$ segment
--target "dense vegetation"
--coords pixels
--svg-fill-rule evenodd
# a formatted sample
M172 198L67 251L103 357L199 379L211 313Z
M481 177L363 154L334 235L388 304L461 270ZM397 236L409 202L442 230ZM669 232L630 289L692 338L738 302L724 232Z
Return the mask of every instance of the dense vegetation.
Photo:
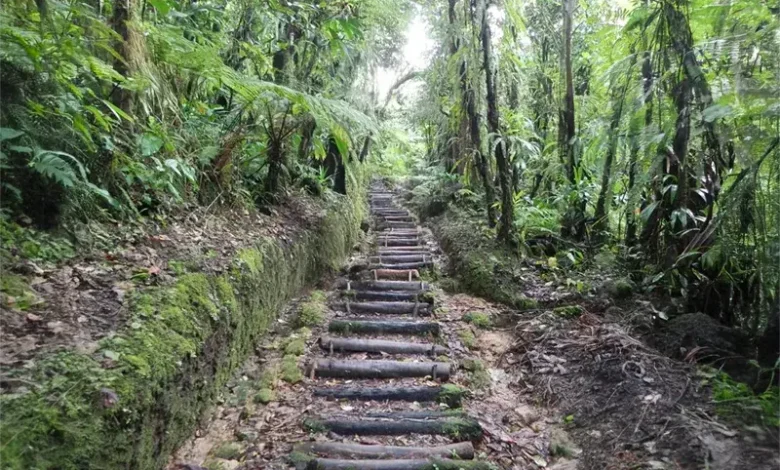
M619 255L635 282L647 290L676 300L678 313L700 311L755 338L764 335L765 342L758 344L763 360L771 366L777 358L778 314L780 310L780 117L779 9L760 1L662 0L631 2L573 1L449 1L432 3L427 10L437 43L430 66L424 72L424 89L414 110L397 114L415 124L417 160L406 164L425 176L418 177L415 191L421 200L440 199L476 209L499 242L522 254L541 247L549 252L567 253L575 263L605 252Z
M353 0L331 1L251 0L207 1L149 0L8 0L0 12L0 224L2 262L20 257L56 260L71 257L97 224L162 218L172 212L224 206L268 211L283 195L300 190L325 199L355 186L357 162L369 161L376 173L411 180L415 198L436 213L450 206L477 218L508 260L536 254L576 270L607 253L643 292L672 302L665 315L701 312L748 337L750 357L777 371L780 324L780 7L762 0ZM424 18L435 45L425 69L400 73L385 97L378 91L378 75L402 65L403 31L414 14ZM505 301L519 307L528 300L502 284ZM402 85L417 81L418 94L403 94ZM481 288L493 289L496 280L487 278Z
M412 10L407 2L352 1L318 2L259 1L199 2L117 0L109 2L39 0L6 2L0 14L2 118L0 125L3 219L49 228L94 220L124 219L159 213L186 203L261 204L272 201L289 186L301 185L318 194L328 185L341 192L346 188L344 163L365 157L376 129L374 77L379 63L389 67L396 61L400 30Z

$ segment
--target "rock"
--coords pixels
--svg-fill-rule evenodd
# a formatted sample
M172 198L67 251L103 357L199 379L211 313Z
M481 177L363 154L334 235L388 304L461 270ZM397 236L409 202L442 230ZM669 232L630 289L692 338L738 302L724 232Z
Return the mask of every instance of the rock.
M577 470L578 460L571 460L564 458L560 459L551 465L547 467L546 466L547 470Z
M250 429L240 429L235 432L236 437L241 441L253 441L257 440L258 436L258 432L254 430Z
M518 418L520 423L526 426L529 426L540 419L540 415L538 411L532 406L526 404L522 404L514 409L514 411Z

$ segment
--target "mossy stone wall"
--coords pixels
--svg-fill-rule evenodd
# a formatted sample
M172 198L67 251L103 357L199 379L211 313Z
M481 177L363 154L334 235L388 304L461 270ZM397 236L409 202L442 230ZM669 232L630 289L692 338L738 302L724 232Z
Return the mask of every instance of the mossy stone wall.
M230 376L246 360L258 338L265 333L283 305L326 271L340 266L358 240L360 225L366 214L364 169L353 167L348 196L336 196L316 228L302 231L291 243L267 238L237 252L230 267L220 274L188 273L179 276L173 285L146 289L131 298L131 317L125 329L102 341L99 350L92 355L68 351L46 357L21 376L32 385L17 395L1 395L0 462L1 469L115 470L120 469L156 470L164 467L171 453L191 435L193 430Z

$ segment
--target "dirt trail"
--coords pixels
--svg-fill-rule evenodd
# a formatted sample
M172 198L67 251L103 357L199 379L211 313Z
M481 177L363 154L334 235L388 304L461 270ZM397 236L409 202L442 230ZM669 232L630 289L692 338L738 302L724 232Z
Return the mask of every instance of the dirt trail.
M578 451L564 431L550 426L561 419L547 416L545 410L528 403L519 394L518 382L502 367L513 344L512 331L499 327L504 308L461 294L447 295L429 281L444 260L430 233L420 228L409 212L395 203L395 195L376 185L371 190L371 212L374 220L370 255L354 262L350 279L338 279L328 296L327 323L311 332L304 329L291 333L283 316L277 336L270 338L237 381L207 428L180 451L169 468L200 469L320 468L402 469L575 468ZM248 394L255 394L270 364L279 364L282 351L299 335L306 343L306 352L296 361L304 375L276 382L267 404L245 405ZM550 455L550 449L557 449L558 459Z

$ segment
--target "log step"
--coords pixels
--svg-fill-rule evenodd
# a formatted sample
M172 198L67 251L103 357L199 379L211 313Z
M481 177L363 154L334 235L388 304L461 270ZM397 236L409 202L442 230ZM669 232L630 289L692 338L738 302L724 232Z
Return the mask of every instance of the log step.
M373 320L360 318L333 320L329 323L329 333L360 334L386 334L436 336L440 335L440 324L433 322Z
M417 239L391 238L377 238L376 242L377 246L390 247L394 246L415 247L422 248L421 241Z
M326 359L316 359L307 366L307 376L333 378L362 379L427 377L444 380L449 380L451 363L439 362L412 362L381 360L348 360Z
M432 257L423 253L418 254L414 254L398 255L386 255L374 256L370 257L371 262L384 263L391 263L396 262L400 263L415 262L425 262L430 261Z
M411 270L433 268L433 261L421 262L396 262L398 263L386 262L383 258L383 263L379 264L370 264L368 268L369 270L373 270L377 269L382 270Z
M312 442L299 444L294 447L295 451L305 454L330 457L376 459L407 459L437 457L454 458L468 460L474 459L474 448L472 442L463 442L445 445L428 447L417 447L370 445L335 442Z
M366 387L344 386L321 388L315 388L312 393L316 396L320 396L338 400L339 399L366 401L382 401L386 400L416 402L434 402L443 403L452 408L457 408L461 406L461 401L465 393L464 389L452 384L447 384L440 386L387 387Z
M469 417L456 416L458 417L449 417L425 419L407 419L363 418L353 419L341 418L311 418L304 421L304 426L311 432L317 432L330 431L343 436L362 435L401 435L408 434L443 435L459 441L468 440L479 440L482 436L482 428L478 421Z
M410 215L387 215L384 214L376 216L380 219L389 222L415 222L414 218Z
M427 283L419 281L345 281L343 280L338 284L340 288L347 288L350 290L360 290L403 291L415 291L428 290L428 286Z
M425 261L433 259L433 255L427 250L417 250L399 249L397 250L384 252L380 252L370 258L372 260L376 260L378 263L381 257L381 261L385 261L389 257L395 257L402 256L415 257L419 260L423 260L423 255Z
M350 460L323 458L316 458L308 461L303 470L423 470L490 470L496 468L492 463L484 461L464 460L455 460L446 458L432 457L425 459L400 459L378 460Z
M433 298L432 294L423 292L403 291L356 291L341 291L342 297L348 297L357 301L367 301L412 302L416 301L429 303L433 303Z
M333 308L340 311L359 313L386 314L395 314L402 315L407 314L428 315L430 314L430 305L427 303L403 302L349 302L349 307L345 301L344 303L337 303L333 304Z
M378 339L351 338L333 337L321 337L319 340L320 347L325 350L335 352L342 352L346 351L355 352L388 353L386 354L424 354L433 357L443 355L448 353L448 349L442 346L429 343L418 343L394 341Z
M378 223L379 228L415 228L417 227L416 223L412 222L403 222L389 221L386 221Z

